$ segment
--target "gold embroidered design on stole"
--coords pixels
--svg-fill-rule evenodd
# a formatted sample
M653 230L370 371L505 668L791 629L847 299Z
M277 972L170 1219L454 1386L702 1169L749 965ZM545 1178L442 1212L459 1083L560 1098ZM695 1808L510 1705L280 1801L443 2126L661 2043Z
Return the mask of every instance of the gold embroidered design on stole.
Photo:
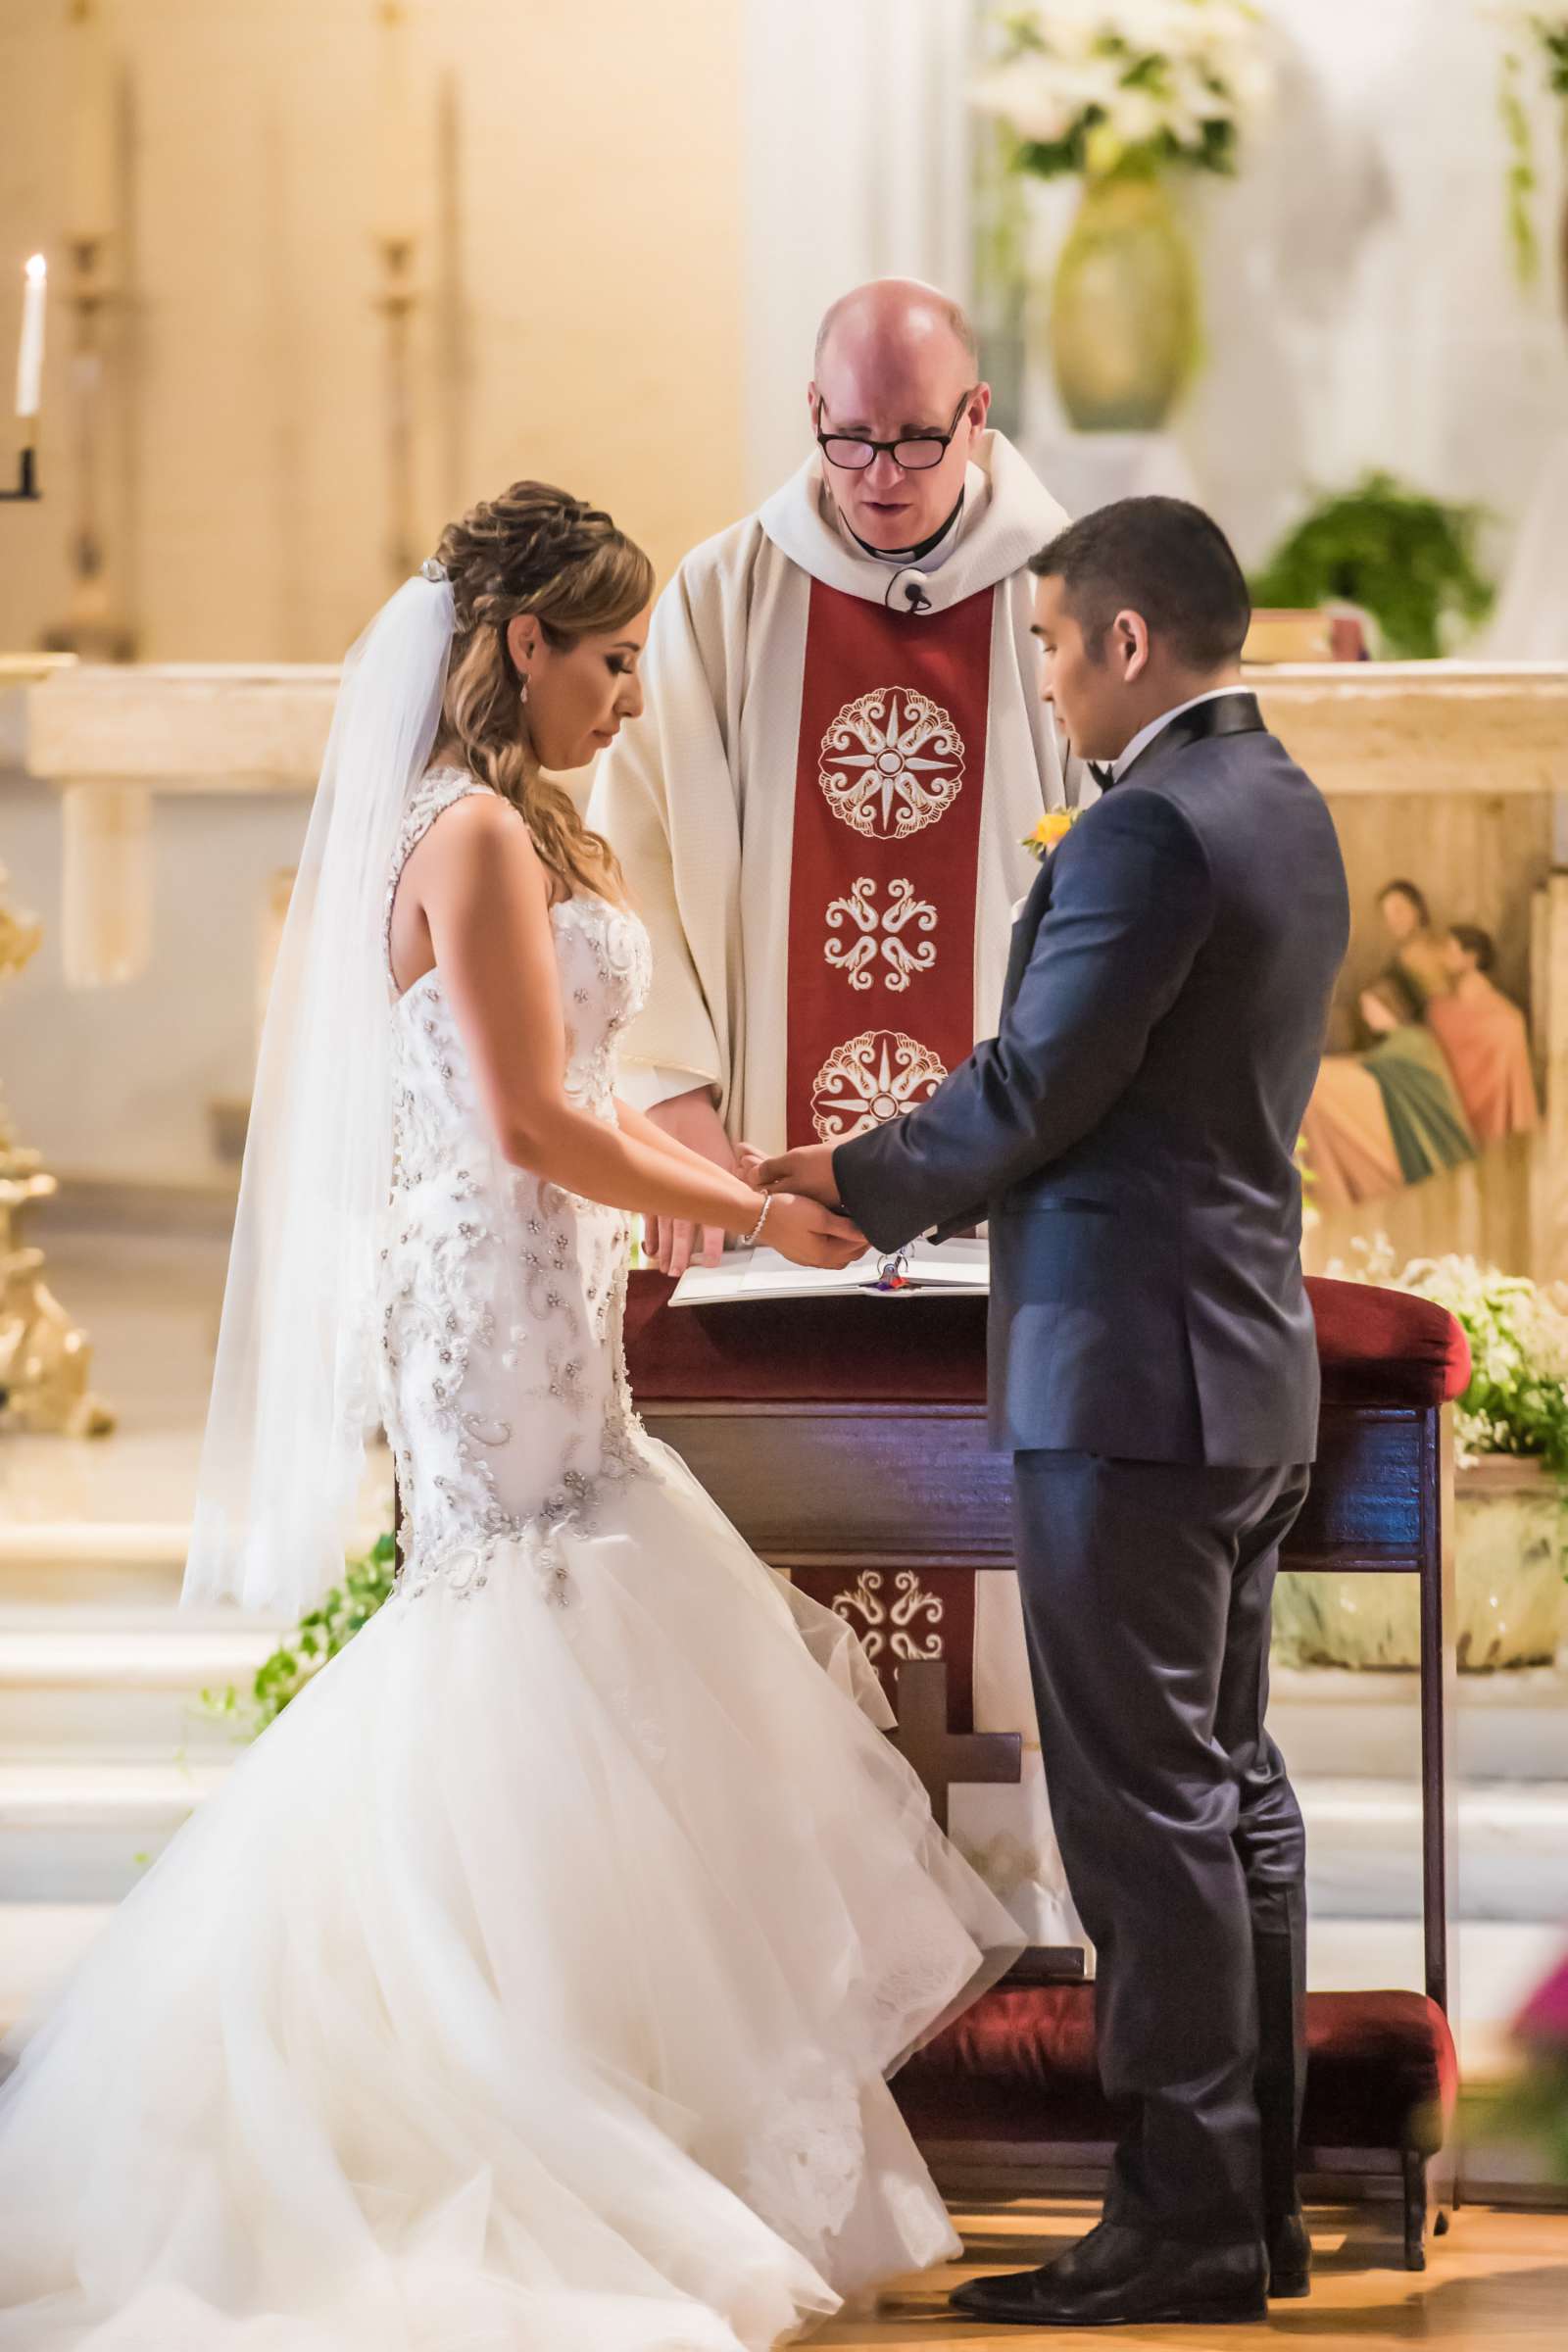
M949 712L913 688L892 687L869 692L843 708L822 738L819 783L831 808L849 826L867 839L902 840L939 821L962 790L966 747Z
M936 1054L904 1032L885 1029L869 1029L836 1049L818 1072L812 1091L813 1123L819 1140L837 1143L862 1134L929 1099L949 1072Z

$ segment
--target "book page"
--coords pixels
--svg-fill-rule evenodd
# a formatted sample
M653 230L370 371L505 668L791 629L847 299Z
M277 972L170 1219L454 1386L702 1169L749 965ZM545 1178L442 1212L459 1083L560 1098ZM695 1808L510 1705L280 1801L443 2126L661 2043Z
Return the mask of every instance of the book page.
M894 1299L930 1290L989 1293L989 1248L984 1240L953 1240L938 1247L921 1241L897 1255L905 1286L895 1290L877 1289L880 1271L896 1262L870 1250L844 1270L801 1268L765 1247L726 1250L717 1267L693 1266L682 1276L669 1301L671 1305L736 1303L766 1298L812 1298L856 1293Z

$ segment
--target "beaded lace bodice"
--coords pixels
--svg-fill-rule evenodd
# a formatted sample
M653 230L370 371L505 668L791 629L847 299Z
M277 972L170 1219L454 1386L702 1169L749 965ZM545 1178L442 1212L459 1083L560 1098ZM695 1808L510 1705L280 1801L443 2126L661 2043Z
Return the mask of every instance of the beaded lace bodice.
M520 1544L553 1599L569 1598L565 1569L550 1538L566 1523L588 1531L605 1486L638 1471L642 1440L627 1389L621 1335L630 1228L626 1214L578 1198L505 1160L482 1113L461 1037L434 969L393 1001L394 1170L381 1260L382 1402L405 1512L400 1595L414 1595L439 1578L460 1593L486 1581L498 1544ZM612 1121L616 1035L642 1006L650 977L650 942L636 917L599 898L579 896L556 906L552 917L567 1036L566 1093L591 1115ZM387 926L404 862L436 816L461 798L489 789L462 771L432 770L411 794L387 884Z

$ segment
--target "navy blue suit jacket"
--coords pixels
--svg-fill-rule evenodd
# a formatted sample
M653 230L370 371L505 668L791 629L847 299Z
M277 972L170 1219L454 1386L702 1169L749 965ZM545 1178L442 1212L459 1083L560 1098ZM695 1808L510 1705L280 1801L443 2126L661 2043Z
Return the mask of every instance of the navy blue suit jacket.
M1000 1447L1072 1449L1133 1459L1257 1466L1314 1458L1319 1394L1313 1323L1300 1273L1301 1194L1294 1152L1322 1050L1331 994L1348 940L1348 897L1338 840L1323 797L1264 727L1253 696L1238 691L1174 718L1049 857L1015 926L999 1034L951 1074L928 1104L836 1149L833 1165L844 1207L879 1249L892 1250L929 1229L991 1220L990 1395L993 1443Z

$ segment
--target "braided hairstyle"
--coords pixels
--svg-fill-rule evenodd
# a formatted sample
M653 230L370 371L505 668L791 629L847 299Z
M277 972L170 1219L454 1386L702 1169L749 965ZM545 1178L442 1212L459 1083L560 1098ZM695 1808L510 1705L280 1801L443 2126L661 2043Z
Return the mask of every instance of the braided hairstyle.
M587 827L565 789L543 774L519 718L520 676L507 647L508 624L520 613L536 614L547 643L562 652L586 635L612 632L633 618L650 602L655 574L648 557L601 512L550 485L524 480L475 508L444 530L436 555L451 579L455 605L455 633L442 712L442 751L514 805L524 816L540 858L564 895L585 891L623 901L624 884L611 845Z

